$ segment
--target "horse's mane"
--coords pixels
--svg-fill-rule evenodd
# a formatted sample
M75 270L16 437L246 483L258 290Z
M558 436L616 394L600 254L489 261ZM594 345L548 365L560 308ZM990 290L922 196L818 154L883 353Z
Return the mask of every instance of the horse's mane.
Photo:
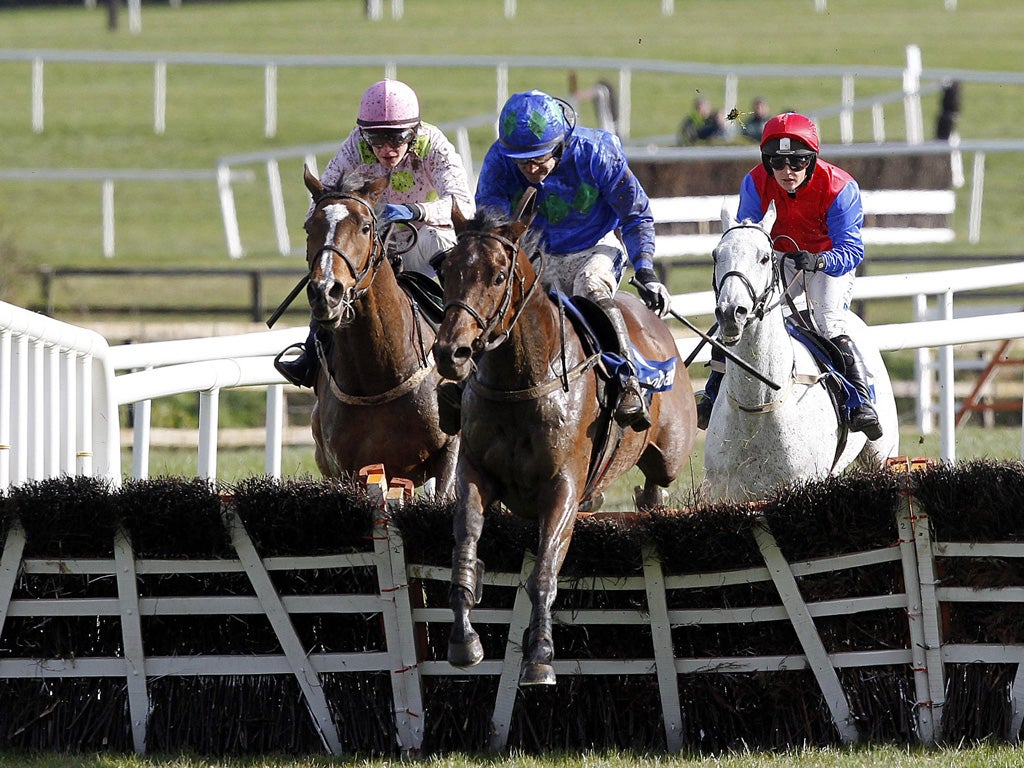
M474 231L488 231L507 226L513 222L513 217L508 213L492 208L478 208L473 218L467 221L467 230Z

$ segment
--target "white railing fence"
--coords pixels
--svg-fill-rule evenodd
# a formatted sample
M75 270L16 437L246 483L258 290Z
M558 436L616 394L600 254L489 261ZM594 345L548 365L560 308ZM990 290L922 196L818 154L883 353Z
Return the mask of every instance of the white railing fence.
M0 489L29 480L68 474L98 475L121 482L119 407L134 404L133 477L148 477L151 400L180 393L196 393L199 398L198 476L216 480L220 391L228 388L267 386L266 474L280 478L283 435L284 384L272 365L273 355L306 337L306 327L224 337L110 346L100 335L0 302ZM925 273L862 277L856 284L854 299L907 298L914 302L915 322L870 327L881 351L916 349L917 404L915 417L922 434L932 431L934 413L939 415L942 460L956 460L955 437L954 347L961 344L1024 338L1024 312L957 318L955 299L966 292L1024 283L1024 264L1015 264ZM714 298L710 291L676 295L673 308L690 318L714 313ZM696 341L687 338L679 341L680 355L687 358ZM938 370L938 393L933 392L932 379ZM696 360L707 360L706 346Z

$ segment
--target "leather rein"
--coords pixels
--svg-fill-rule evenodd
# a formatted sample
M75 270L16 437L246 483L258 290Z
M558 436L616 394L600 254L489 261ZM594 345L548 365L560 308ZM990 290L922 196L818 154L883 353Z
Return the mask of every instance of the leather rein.
M510 332L521 317L529 298L540 284L544 261L540 260L533 283L526 287L526 277L522 275L518 269L517 257L520 249L517 243L497 233L478 231L465 231L457 236L459 241L473 237L481 240L492 239L501 244L510 261L510 276L498 307L489 319L485 319L474 307L461 299L452 299L444 304L443 310L444 314L451 308L461 309L471 316L482 331L472 344L474 352L487 352L497 347L507 339ZM512 306L513 291L517 284L521 286L522 300L516 308ZM505 322L510 309L513 313L502 332L496 332L497 328Z
M475 352L486 352L494 349L507 339L512 329L520 319L532 294L542 282L541 277L545 261L541 257L536 268L533 283L526 287L526 279L518 270L519 245L508 238L492 232L465 231L458 236L460 241L465 238L492 239L500 243L509 257L511 268L507 286L497 309L488 321L477 310L464 301L455 299L445 303L445 313L450 308L461 309L471 316L481 329L481 333L474 341L472 347ZM595 354L588 357L561 376L531 387L517 390L497 389L484 385L475 376L469 380L469 384L478 395L492 401L501 402L519 402L540 398L560 388L567 391L570 383L581 376L597 364L600 355ZM516 284L521 286L522 298L518 306L512 307L512 294ZM563 371L564 367L565 342L564 324L561 328L562 337ZM495 333L496 329L504 323L510 310L513 314L502 331Z

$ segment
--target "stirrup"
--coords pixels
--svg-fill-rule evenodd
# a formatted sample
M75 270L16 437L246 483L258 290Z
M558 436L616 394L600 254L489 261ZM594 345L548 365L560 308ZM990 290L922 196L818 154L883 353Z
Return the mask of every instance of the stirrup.
M878 417L874 410L865 406L861 406L849 412L849 427L852 432L863 432L868 439L872 441L877 440L882 437L883 433Z
M288 346L274 358L274 367L286 380L298 387L313 387L315 382L316 370L310 363L307 349L305 344L299 343ZM299 356L292 360L286 361L281 358L293 349L299 349Z
M651 424L649 409L640 389L637 379L631 376L623 385L615 410L614 417L617 424L622 427L630 427L636 432L644 431L650 428Z

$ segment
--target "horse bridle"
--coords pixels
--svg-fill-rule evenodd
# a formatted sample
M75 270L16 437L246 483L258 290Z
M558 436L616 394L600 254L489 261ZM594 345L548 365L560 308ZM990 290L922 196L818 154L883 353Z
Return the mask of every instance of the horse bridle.
M351 200L364 207L371 217L371 227L370 246L364 266L361 270L354 263L350 256L332 244L325 243L319 248L314 256L314 262L326 253L334 253L346 264L354 280L354 284L347 288L340 302L342 307L340 323L351 322L355 313L354 304L366 294L373 282L385 254L385 246L377 227L374 209L367 201L353 194L326 189L314 199L315 206L326 200Z
M735 270L727 271L717 283L713 272L712 285L715 298L718 299L722 285L728 277L735 277L740 281L747 291L752 303L752 315L760 321L768 310L767 303L776 289L781 283L781 272L778 261L775 256L774 245L770 234L766 232L759 226L751 224L739 224L728 228L722 233L722 239L731 231L739 229L753 229L765 235L771 248L771 270L764 289L758 294L748 277L742 272ZM717 262L717 248L712 252L713 259Z
M529 297L541 282L541 274L544 262L540 260L537 266L533 283L526 287L526 277L517 270L517 257L520 249L518 243L497 233L472 230L462 232L457 236L459 241L471 237L494 240L501 244L506 251L510 263L509 278L506 282L506 287L499 305L488 321L479 312L465 301L455 299L445 302L442 312L446 314L450 308L461 309L471 316L482 331L473 344L473 352L487 352L497 347L506 340L510 332L522 315ZM513 292L516 284L521 286L522 299L518 307L512 308ZM511 308L513 313L504 330L496 334L495 330L505 319Z

